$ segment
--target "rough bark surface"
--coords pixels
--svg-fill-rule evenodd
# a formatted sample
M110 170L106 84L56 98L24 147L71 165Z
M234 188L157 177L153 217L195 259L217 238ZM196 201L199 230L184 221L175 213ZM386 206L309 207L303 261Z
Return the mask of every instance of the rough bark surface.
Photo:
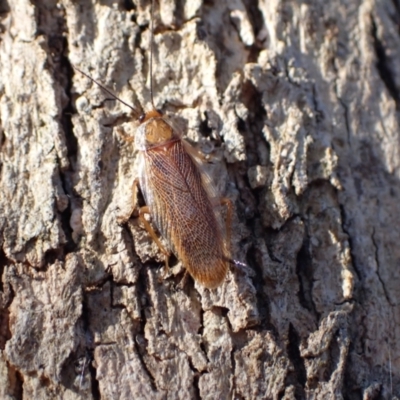
M132 184L138 172L134 144L125 143L118 131L135 134L135 118L149 107L150 3L146 0L0 0L0 399L390 399L400 395L400 4L398 0L277 1L257 0L160 0L156 7L154 55L155 106L172 116L175 124L195 146L210 158L206 167L221 195L229 197L235 204L232 247L235 258L247 263L250 268L232 269L222 287L211 291L184 277L184 267L177 261L164 277L160 252L135 218L121 226L117 218L129 211ZM135 107L134 113L108 96L89 80L71 68L81 68Z

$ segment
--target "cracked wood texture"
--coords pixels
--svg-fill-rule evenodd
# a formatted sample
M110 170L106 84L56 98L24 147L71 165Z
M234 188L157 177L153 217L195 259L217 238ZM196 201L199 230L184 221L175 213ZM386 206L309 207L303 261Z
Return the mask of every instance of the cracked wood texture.
M205 166L219 193L235 202L232 247L233 257L248 264L248 268L233 268L220 288L209 291L186 277L180 261L172 260L172 269L164 276L161 253L135 218L120 227L117 219L130 210L132 184L137 174L137 156L132 143L126 143L119 132L134 136L137 115L150 108L149 82L150 10L149 0L0 0L0 399L390 399L400 396L400 151L400 4L398 0L275 1L259 0L160 0L155 6L154 86L156 106L171 117L175 126L209 159ZM135 107L134 112L114 100L71 67L76 65Z

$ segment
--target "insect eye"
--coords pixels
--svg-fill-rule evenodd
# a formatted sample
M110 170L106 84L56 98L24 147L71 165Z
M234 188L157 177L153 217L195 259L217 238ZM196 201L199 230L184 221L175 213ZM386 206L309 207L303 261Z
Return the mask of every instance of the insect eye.
M138 119L140 123L143 123L144 119L145 121L146 114L144 113L140 115L139 119Z

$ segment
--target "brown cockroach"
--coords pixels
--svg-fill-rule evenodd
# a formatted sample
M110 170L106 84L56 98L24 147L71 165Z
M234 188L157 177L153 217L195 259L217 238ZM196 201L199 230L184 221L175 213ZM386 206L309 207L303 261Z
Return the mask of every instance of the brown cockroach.
M174 129L162 113L155 108L153 98L152 61L154 36L153 19L153 3L152 1L151 18L150 85L150 93L152 110L140 116L139 125L134 139L124 135L125 140L134 141L140 156L140 164L139 179L134 182L140 186L146 205L139 210L139 217L165 257L167 268L170 252L174 253L194 279L209 289L220 285L225 278L230 264L243 265L242 263L232 260L230 254L230 227L232 211L232 202L222 197L218 203L227 205L226 230L221 224L209 179L200 166L201 160L197 153ZM143 216L149 214L154 224L168 245L168 250L163 246L149 223ZM109 90L86 74L76 68L80 72L91 80L116 99L133 109L130 105L122 101ZM136 199L136 187L132 198Z
M139 183L147 206L141 210L139 215L148 212L157 228L168 244L171 250L183 264L193 278L208 288L213 288L221 284L227 273L230 257L230 236L231 202L225 198L220 201L228 205L228 228L225 236L210 196L211 190L207 187L209 183L198 167L194 149L178 135L159 111L153 110L140 117L140 125L136 134L135 143L141 157L140 166ZM160 248L167 258L169 252L158 242ZM148 231L155 237L149 225L145 223Z

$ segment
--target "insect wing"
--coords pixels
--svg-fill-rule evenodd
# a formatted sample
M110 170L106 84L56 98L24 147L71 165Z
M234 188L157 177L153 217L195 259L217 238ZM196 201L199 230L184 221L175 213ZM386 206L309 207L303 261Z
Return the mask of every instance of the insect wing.
M229 249L230 244L225 242L226 236L226 226L221 214L220 209L221 203L219 194L214 185L213 181L210 176L206 171L204 167L204 156L196 149L186 141L182 140L183 145L185 150L192 159L197 168L200 173L202 184L204 188L213 207L214 214L220 226L221 232L223 233L225 244L227 249Z
M224 279L227 269L226 256L227 252L220 226L214 211L213 206L203 185L202 176L190 155L186 151L182 142L179 138L164 146L150 149L144 152L145 165L142 180L143 184L142 189L154 223L173 251L183 263L193 277L208 287L215 287Z

